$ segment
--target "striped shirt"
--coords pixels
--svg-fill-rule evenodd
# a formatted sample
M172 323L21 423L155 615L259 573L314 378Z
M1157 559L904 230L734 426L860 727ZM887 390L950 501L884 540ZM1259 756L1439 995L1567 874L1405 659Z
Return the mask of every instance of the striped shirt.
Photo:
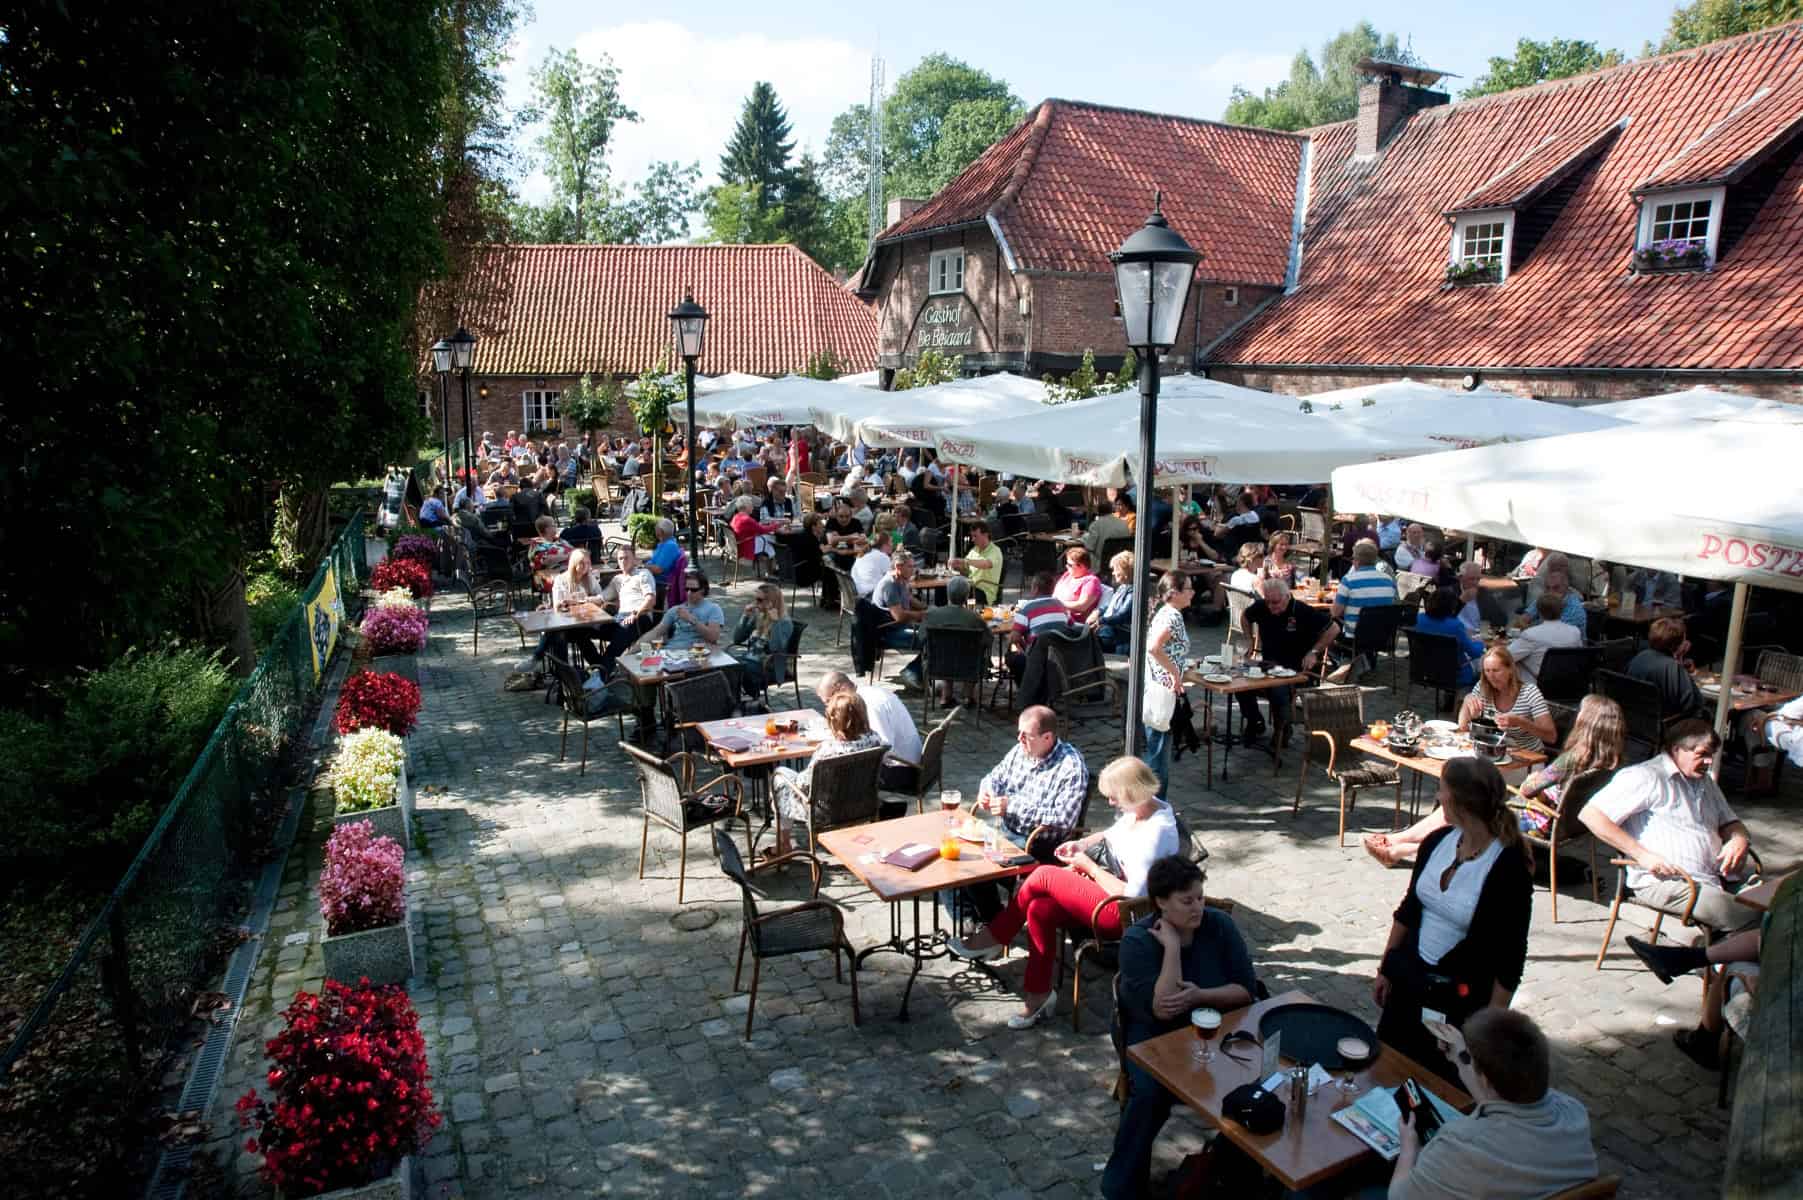
M1054 595L1031 598L1018 604L1014 612L1013 627L1030 643L1049 628L1067 628L1070 623L1069 611Z
M1355 632L1361 608L1370 605L1396 604L1398 600L1397 588L1393 580L1373 565L1353 568L1341 579L1334 604L1344 610L1340 619L1346 636L1351 637Z
M1670 755L1662 752L1646 762L1618 770L1609 783L1593 799L1591 803L1645 847L1703 883L1719 888L1723 883L1717 856L1722 846L1721 827L1738 820L1715 781L1706 776L1692 781L1681 774ZM1642 887L1652 876L1638 868L1629 868L1628 886Z

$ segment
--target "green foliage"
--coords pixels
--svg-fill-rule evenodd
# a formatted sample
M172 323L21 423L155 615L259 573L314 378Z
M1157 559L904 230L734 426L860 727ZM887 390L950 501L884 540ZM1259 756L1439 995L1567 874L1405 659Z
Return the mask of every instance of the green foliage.
M709 240L728 244L790 243L829 266L846 253L833 209L823 189L819 163L810 153L791 164L792 144L788 119L771 85L760 81L745 101L739 122L721 158L720 184L710 190L703 202Z
M1021 118L1022 104L1005 82L948 55L937 53L928 55L898 79L884 104L883 121L886 195L930 197Z
M596 513L595 493L592 487L573 488L564 494L564 500L568 511L573 513L575 509L580 508L586 509L592 516Z
M756 187L767 203L780 202L789 167L789 157L794 147L789 120L771 84L759 80L743 104L739 120L720 160L719 176L722 182Z
M1398 63L1415 61L1392 34L1380 35L1368 21L1361 21L1323 44L1319 66L1306 49L1298 50L1287 79L1256 96L1240 86L1234 88L1223 118L1230 123L1293 130L1344 120L1357 114L1357 92L1362 79L1356 65L1360 59L1369 56Z
M1515 56L1511 58L1490 57L1486 71L1460 94L1467 99L1515 89L1544 81L1569 77L1620 64L1625 60L1618 50L1601 51L1594 42L1557 38L1542 42L1523 38L1518 40Z
M891 391L904 391L948 382L961 376L963 360L962 356L947 357L935 349L926 349L919 354L913 367L897 371L892 382Z
M1138 359L1132 349L1127 351L1120 369L1103 375L1096 370L1093 350L1086 349L1079 366L1060 381L1048 373L1041 378L1047 389L1046 404L1060 404L1104 394L1118 393L1133 387L1137 380Z
M767 244L785 241L781 206L769 204L760 186L754 184L724 183L710 189L702 203L708 241L726 244Z
M621 384L612 375L604 375L598 384L591 375L585 373L579 380L576 387L565 392L562 398L562 417L566 427L580 431L586 441L591 441L593 434L610 427L623 391Z
M0 862L34 861L44 865L69 855L100 855L119 861L136 851L158 814L177 790L224 713L238 682L215 654L178 646L151 652L129 651L101 670L82 675L60 698L63 710L58 720L0 710L0 821L8 831L0 845Z
M656 513L632 513L627 516L626 531L636 547L648 548L656 546L655 526L661 517Z
M259 655L269 647L282 626L301 604L300 590L288 576L268 566L248 573L246 585L246 599L250 614L252 641Z
M618 88L618 69L604 52L595 63L584 63L574 52L552 48L532 74L532 103L520 116L523 122L542 126L536 144L554 193L550 207L567 216L568 241L585 241L595 216L605 210L606 156L616 124L639 121L639 115L622 102Z
M1712 42L1803 18L1803 0L1695 0L1691 4L1679 6L1673 12L1665 34L1656 47L1649 42L1646 53L1668 53L1692 48Z
M662 357L653 368L640 373L628 400L640 431L653 437L650 498L654 514L660 510L662 490L663 431L675 406L686 400L686 388L682 378L671 372L667 357Z
M844 373L844 365L830 348L810 354L804 365L796 372L803 377L819 380L834 380Z

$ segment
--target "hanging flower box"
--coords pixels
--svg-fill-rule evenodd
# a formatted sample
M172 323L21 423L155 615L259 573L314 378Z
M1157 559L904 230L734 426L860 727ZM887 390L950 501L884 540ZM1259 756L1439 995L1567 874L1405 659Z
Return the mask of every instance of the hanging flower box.
M1501 279L1500 263L1487 261L1462 261L1448 264L1445 271L1445 284L1449 287L1456 287L1498 283Z
M1706 247L1702 242L1687 240L1669 240L1651 243L1635 251L1632 260L1633 271L1638 274L1656 274L1706 270L1711 265Z

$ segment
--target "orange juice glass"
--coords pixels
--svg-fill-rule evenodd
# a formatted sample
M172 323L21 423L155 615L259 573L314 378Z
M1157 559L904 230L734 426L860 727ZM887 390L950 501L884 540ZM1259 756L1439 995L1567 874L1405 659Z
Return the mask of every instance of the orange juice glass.
M768 717L764 726L764 732L767 737L775 737L778 732L778 725L774 717Z
M958 840L954 835L948 833L943 838L940 848L941 858L950 861L957 861L960 856L960 848Z

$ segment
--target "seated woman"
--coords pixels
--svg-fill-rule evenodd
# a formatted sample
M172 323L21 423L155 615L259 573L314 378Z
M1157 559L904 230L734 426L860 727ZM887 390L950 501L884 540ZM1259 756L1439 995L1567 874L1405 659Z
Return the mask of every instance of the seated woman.
M1508 746L1540 753L1546 743L1557 742L1557 732L1547 703L1535 684L1522 678L1507 647L1498 643L1487 650L1482 659L1482 676L1460 706L1459 729L1466 732L1474 719L1482 718L1493 721L1506 732Z
M1257 596L1262 595L1261 576L1265 556L1263 546L1255 542L1247 542L1240 547L1237 557L1238 567L1227 582L1230 588Z
M1055 583L1053 595L1067 609L1070 621L1074 623L1086 622L1101 601L1101 581L1092 570L1089 550L1082 547L1074 547L1065 553L1066 571Z
M1252 1003L1257 984L1246 944L1229 915L1205 905L1203 871L1177 854L1155 860L1147 872L1147 892L1156 909L1124 932L1119 952L1119 996L1124 1045L1129 1046L1184 1027L1194 1009L1209 1008L1225 1013ZM1102 1195L1110 1200L1147 1196L1152 1147L1173 1106L1174 1097L1148 1072L1129 1060L1126 1066L1128 1093L1102 1183Z
M1457 679L1460 687L1470 687L1476 678L1475 664L1485 654L1485 645L1475 638L1458 618L1459 601L1458 594L1451 589L1439 588L1429 595L1424 610L1418 613L1414 626L1417 630L1452 638L1460 647L1460 667Z
M1095 628L1103 650L1110 653L1127 653L1130 647L1134 586L1134 557L1132 551L1120 551L1109 562L1114 585L1106 598L1092 613L1088 622Z
M740 561L753 561L760 571L773 553L772 535L787 524L781 521L759 521L755 514L758 508L757 498L743 494L734 503L735 512L729 524L737 545L737 556Z
M835 693L827 703L825 712L828 734L801 771L779 765L773 772L773 797L780 818L775 854L787 853L790 847L790 826L795 825L805 830L812 826L811 785L814 770L819 763L844 755L885 745L881 737L872 730L866 706L854 689Z
M811 589L825 575L822 543L824 535L824 520L818 512L802 516L799 528L790 533L776 535L778 539L790 547L795 565L795 583L798 588Z
M1111 896L1142 897L1147 894L1147 875L1154 861L1179 852L1177 828L1171 807L1157 798L1158 778L1140 759L1124 756L1111 761L1099 776L1098 787L1111 806L1120 810L1120 817L1105 831L1059 846L1055 853L1065 866L1039 866L1025 879L1004 911L967 941L949 938L948 950L966 959L991 959L1026 926L1030 945L1023 997L1025 1010L1007 1020L1010 1029L1024 1030L1051 1016L1054 1008L1053 974L1063 927L1088 926L1099 903ZM1118 904L1104 908L1094 928L1101 937L1119 937L1123 932Z
M741 665L741 688L748 697L762 697L767 686L786 682L786 660L780 657L771 661L771 672L767 677L764 670L766 656L785 652L793 633L794 624L785 614L782 588L772 583L759 583L733 632L727 652Z
M1265 557L1258 571L1260 579L1281 579L1285 584L1294 587L1296 580L1296 566L1290 557L1291 535L1286 532L1278 532L1268 539Z

